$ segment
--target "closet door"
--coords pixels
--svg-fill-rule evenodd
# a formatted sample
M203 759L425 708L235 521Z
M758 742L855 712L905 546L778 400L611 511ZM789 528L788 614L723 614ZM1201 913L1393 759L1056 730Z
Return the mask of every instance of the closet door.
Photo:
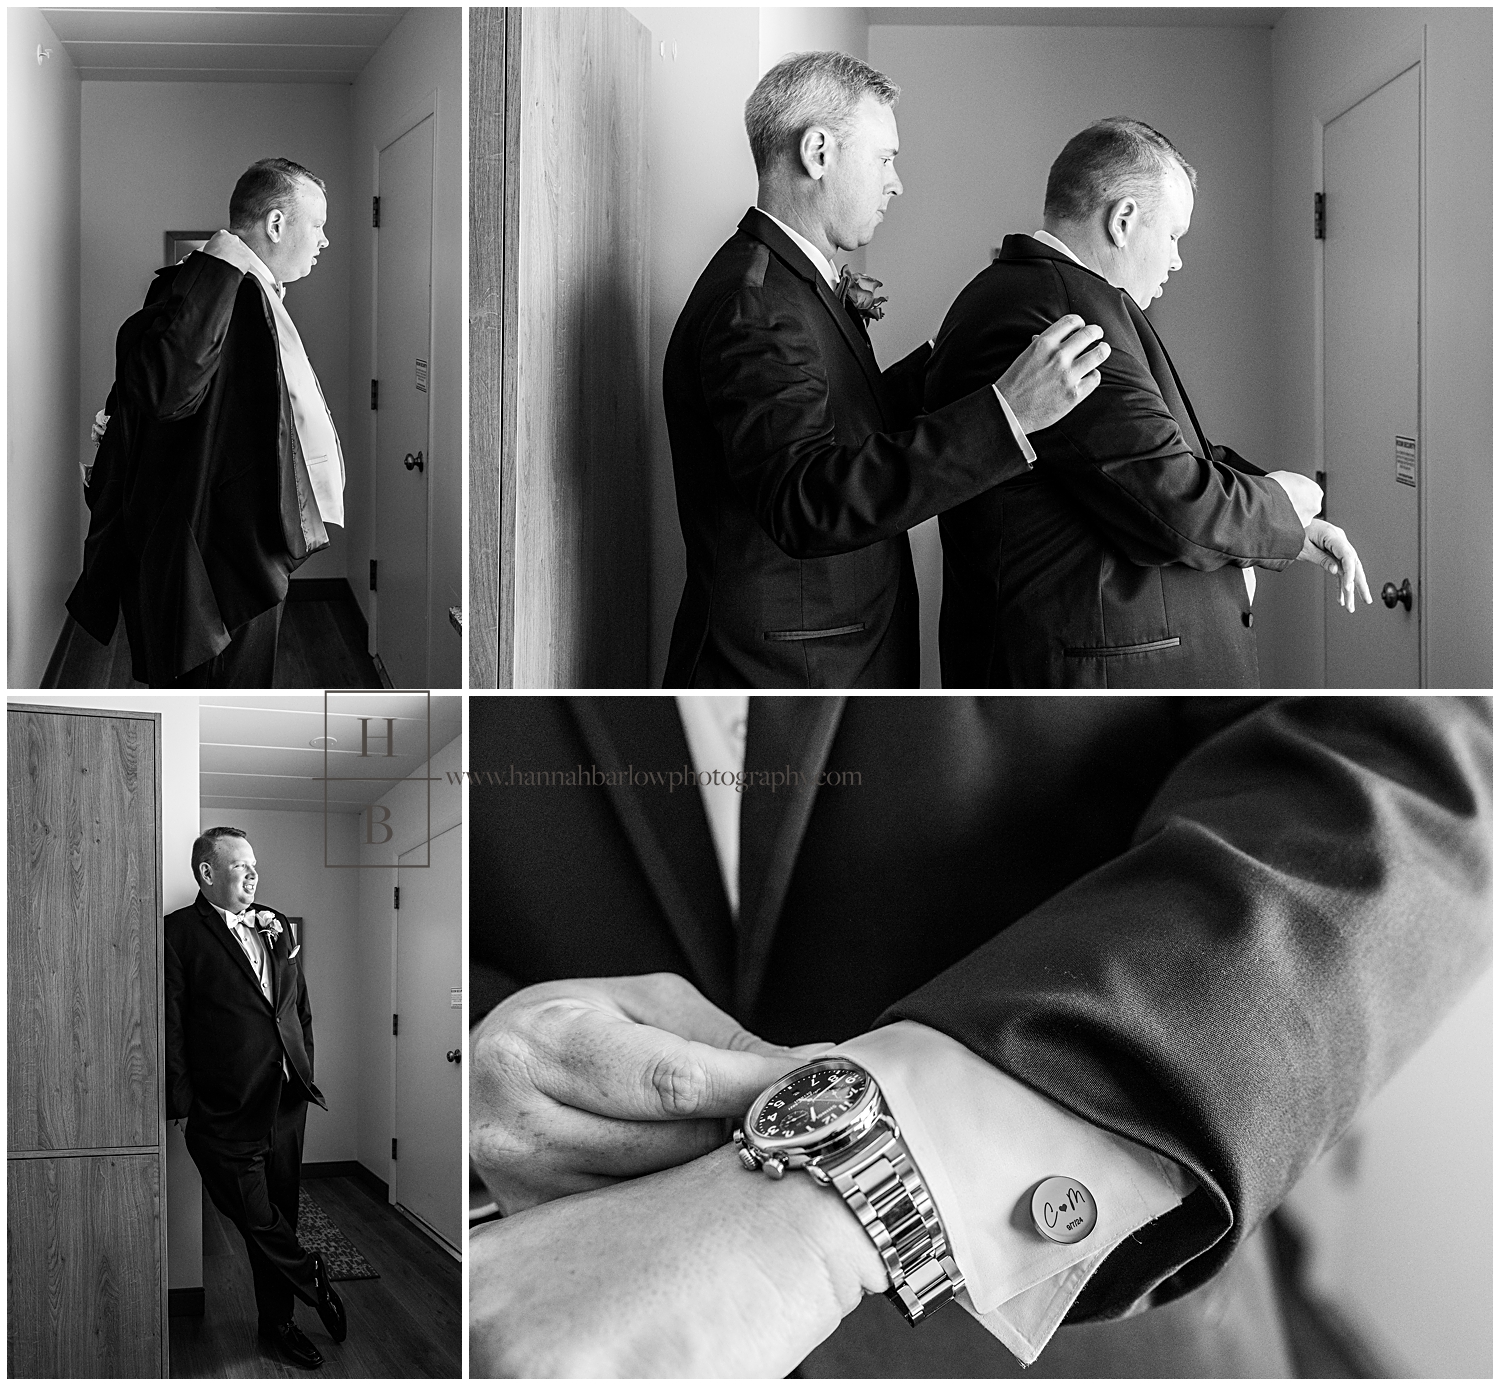
M11 1377L131 1377L167 1375L164 1072L162 1067L159 716L11 705L8 720L8 1366Z

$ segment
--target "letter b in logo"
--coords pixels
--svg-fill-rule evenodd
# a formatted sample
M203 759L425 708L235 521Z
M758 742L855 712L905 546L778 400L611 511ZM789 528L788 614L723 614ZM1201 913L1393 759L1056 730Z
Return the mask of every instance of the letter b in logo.
M393 839L393 829L389 826L390 809L381 803L370 806L366 811L366 844L371 845L384 845ZM374 836L377 829L384 835L379 837Z

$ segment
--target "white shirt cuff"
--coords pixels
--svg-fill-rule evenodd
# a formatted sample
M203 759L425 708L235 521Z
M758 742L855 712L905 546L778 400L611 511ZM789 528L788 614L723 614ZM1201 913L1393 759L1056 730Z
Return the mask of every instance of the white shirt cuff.
M1015 438L1029 466L1034 464L1037 456L1017 417L1000 390L998 383L992 383L992 388Z
M837 1046L836 1053L855 1060L875 1076L937 1208L967 1286L958 1300L1025 1365L1036 1360L1098 1264L1127 1236L1179 1204L1194 1182L1172 1160L1087 1122L989 1064L955 1040L921 1024L903 1020ZM1036 1183L1055 1174L1080 1180L1093 1194L1099 1214L1096 1228L1084 1241L1067 1246L1043 1238L1031 1225L1029 1200Z

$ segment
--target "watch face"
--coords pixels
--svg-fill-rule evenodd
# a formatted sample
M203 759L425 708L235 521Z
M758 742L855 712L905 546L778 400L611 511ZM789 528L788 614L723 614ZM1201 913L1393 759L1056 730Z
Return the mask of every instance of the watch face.
M776 1141L790 1141L821 1134L862 1105L871 1093L872 1085L869 1076L861 1069L836 1061L809 1066L794 1073L764 1097L751 1115L751 1134L757 1138Z

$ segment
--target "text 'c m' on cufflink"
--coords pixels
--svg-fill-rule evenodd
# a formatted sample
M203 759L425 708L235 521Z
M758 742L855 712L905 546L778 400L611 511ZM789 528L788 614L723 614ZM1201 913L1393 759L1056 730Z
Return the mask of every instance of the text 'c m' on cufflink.
M1042 1236L1056 1243L1071 1244L1084 1240L1094 1229L1097 1222L1097 1206L1092 1194L1081 1181L1065 1176L1052 1176L1040 1182L1033 1191L1031 1198L1031 1213L1034 1226Z

